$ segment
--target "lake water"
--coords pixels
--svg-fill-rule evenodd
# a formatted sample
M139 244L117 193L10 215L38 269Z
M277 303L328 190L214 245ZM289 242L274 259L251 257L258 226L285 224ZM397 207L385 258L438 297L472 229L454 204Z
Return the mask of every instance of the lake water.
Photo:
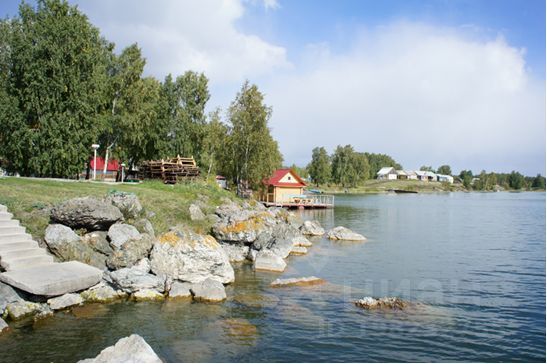
M0 336L0 361L73 361L96 356L103 348L132 333L140 333L164 361L309 361L545 361L545 232L545 193L454 193L446 194L337 196L335 210L301 212L305 217L319 219L325 228L344 225L369 237L366 243L334 242L319 238L306 256L296 256L288 258L288 268L283 274L255 273L248 264L236 267L236 283L227 289L228 299L224 304L197 304L186 301L169 301L162 303L121 303L106 305L89 305L37 322L20 322L8 334ZM365 296L399 296L415 303L407 312L368 312L354 306L350 301ZM269 288L269 283L278 277L290 277L312 275L327 279L328 285L294 288Z

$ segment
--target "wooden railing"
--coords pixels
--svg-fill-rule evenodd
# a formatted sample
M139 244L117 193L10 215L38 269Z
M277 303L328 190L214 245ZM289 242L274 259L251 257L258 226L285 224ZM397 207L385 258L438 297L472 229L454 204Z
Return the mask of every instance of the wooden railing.
M266 193L261 196L261 201L274 205L283 206L287 206L324 207L334 207L334 196L332 195L314 194L290 197L283 201L276 202L274 199L274 193Z

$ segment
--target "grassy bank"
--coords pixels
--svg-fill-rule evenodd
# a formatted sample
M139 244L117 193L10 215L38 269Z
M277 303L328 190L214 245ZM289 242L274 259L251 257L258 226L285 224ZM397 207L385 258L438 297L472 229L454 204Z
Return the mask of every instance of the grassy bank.
M452 184L437 182L425 182L413 180L367 180L365 183L357 187L346 188L339 186L333 186L325 185L317 187L324 192L332 194L337 193L383 193L393 189L415 191L423 193L443 192L460 191L464 191L463 186L458 184Z
M202 182L172 185L165 185L159 181L148 181L138 185L126 184L109 184L80 181L56 181L41 179L6 177L0 179L0 204L6 205L9 210L34 237L39 239L43 237L45 229L49 222L49 210L58 203L74 197L92 196L102 198L112 191L120 191L136 193L145 211L154 216L148 217L158 234L164 232L171 226L183 223L198 231L203 232L209 225L205 222L192 222L189 217L188 206L201 197L206 206L202 211L207 214L214 211L224 197L235 199L233 194L220 188L213 184Z

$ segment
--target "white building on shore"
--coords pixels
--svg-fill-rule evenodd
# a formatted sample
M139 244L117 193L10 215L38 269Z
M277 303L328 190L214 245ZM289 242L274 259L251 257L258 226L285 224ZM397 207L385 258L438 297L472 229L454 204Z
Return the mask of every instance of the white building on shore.
M396 170L392 167L382 167L377 173L377 180L418 180L426 182L433 182L437 181L442 182L454 183L454 178L449 175L437 174L431 171L411 170Z

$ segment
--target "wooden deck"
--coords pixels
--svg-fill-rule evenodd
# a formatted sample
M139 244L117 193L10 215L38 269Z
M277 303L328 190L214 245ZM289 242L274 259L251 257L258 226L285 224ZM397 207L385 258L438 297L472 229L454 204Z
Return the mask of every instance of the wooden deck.
M261 201L265 206L270 207L272 206L289 208L306 209L323 209L334 208L334 195L324 195L320 194L318 195L308 195L303 198L296 198L289 201L277 202L272 201L272 199L268 198Z

